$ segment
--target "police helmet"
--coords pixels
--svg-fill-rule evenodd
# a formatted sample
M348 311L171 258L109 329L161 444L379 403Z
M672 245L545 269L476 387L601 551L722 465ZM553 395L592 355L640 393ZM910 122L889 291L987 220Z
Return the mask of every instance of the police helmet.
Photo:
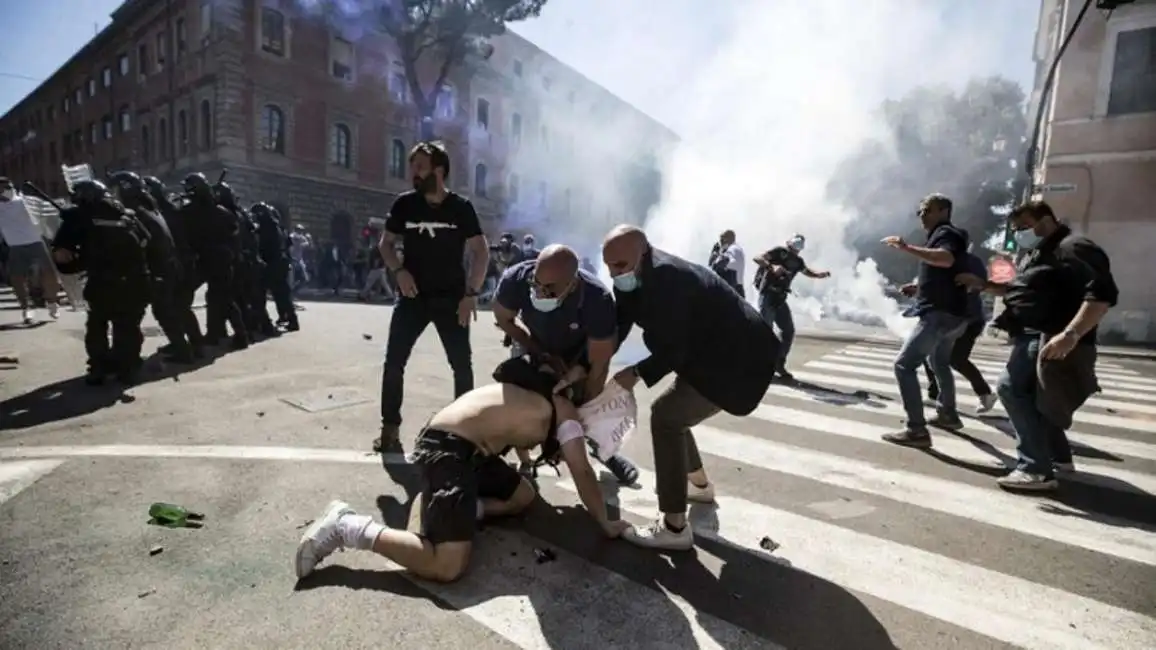
M148 189L143 179L137 173L130 171L118 171L108 175L110 182L123 193L128 194L142 194L147 193Z
M182 180L182 185L187 195L192 195L201 194L207 192L211 194L213 188L208 182L203 174L199 173L193 173L188 175Z
M223 181L214 185L213 188L217 200L223 204L231 206L235 205L236 201L236 196L230 185Z
M250 207L249 211L254 218L265 220L272 220L276 218L274 209L268 204L264 202L259 202Z
M107 186L103 183L97 180L82 180L73 184L70 193L70 200L76 205L92 205L103 201L110 197Z

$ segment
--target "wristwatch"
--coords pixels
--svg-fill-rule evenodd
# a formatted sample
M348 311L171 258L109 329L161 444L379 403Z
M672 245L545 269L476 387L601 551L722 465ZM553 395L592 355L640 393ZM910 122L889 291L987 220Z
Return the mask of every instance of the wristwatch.
M465 293L465 297L478 297L481 293L477 290L471 289L467 289Z

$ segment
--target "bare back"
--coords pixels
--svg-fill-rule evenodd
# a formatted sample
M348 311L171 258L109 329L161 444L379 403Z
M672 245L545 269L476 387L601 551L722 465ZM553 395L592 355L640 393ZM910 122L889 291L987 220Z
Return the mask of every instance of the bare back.
M509 384L490 384L475 389L462 396L436 414L428 423L429 427L452 433L472 442L488 454L497 454L508 446L528 449L540 444L546 439L553 414L553 405L537 393Z

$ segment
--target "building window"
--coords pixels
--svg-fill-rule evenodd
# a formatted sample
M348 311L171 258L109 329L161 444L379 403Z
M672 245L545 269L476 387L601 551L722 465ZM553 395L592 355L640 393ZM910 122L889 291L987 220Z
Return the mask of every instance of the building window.
M351 81L355 78L353 72L354 66L354 48L352 43L340 37L332 37L330 42L331 74L334 78L346 81Z
M46 116L47 122L51 124L55 121L56 115L56 109L54 105L49 105L46 110Z
M102 131L104 140L108 140L112 138L114 133L114 125L112 115L107 115L102 118Z
M95 79L89 78L86 83L88 97L94 97L96 93L97 88Z
M189 147L189 128L187 114L185 110L181 110L178 114L177 119L177 140L178 150L181 155L187 155Z
M63 113L66 114L70 113L71 105L71 101L70 97L66 96L62 100L61 108Z
M1112 71L1107 111L1107 115L1119 115L1156 112L1156 26L1147 28L1118 32Z
M479 162L475 167L474 174L474 192L476 196L483 197L487 196L487 169L485 165Z
M279 11L270 7L262 7L260 27L261 35L260 45L263 52L282 57L286 56L286 33L284 15Z
M522 77L523 73L523 63L519 60L515 60L513 63L513 72L516 77Z
M57 163L57 147L55 141L49 144L48 154L49 158L49 164L55 166Z
M453 88L448 85L443 85L437 96L435 106L435 116L440 119L448 120L453 119L455 112L455 106L454 101L455 97Z
M351 132L348 126L341 124L336 124L331 127L330 148L330 164L339 166L345 168L351 168L351 153L350 149L351 139Z
M404 143L399 139L393 139L391 143L389 163L389 174L391 178L400 179L405 178L406 162L406 152Z
M283 154L285 150L285 144L284 140L285 132L284 118L282 110L276 106L270 104L263 107L260 122L260 145L263 150L275 153Z
M120 131L123 133L127 133L131 128L131 119L129 109L127 105L121 107L119 114Z
M159 120L158 127L158 141L157 146L158 158L162 159L162 160L168 157L169 134L168 124L166 120L163 118Z
M202 43L210 37L212 28L212 4L211 0L202 0L200 7L200 35Z
M74 102L78 107L83 105L83 100L84 94L82 88L77 88L74 92Z
M516 174L511 174L508 181L508 198L510 203L515 203L518 201L519 193L519 176Z
M89 132L89 142L94 145L98 140L99 133L97 124L91 121L88 126Z
M167 38L165 32L160 32L156 35L155 54L155 69L158 73L163 71L166 61L166 55L168 48Z
M175 36L176 58L180 59L185 54L187 46L187 31L185 19L182 17L175 20Z
M520 144L522 135L522 116L518 113L514 113L511 118L511 140L515 145Z
M202 149L210 149L212 145L212 139L211 106L209 100L203 100L200 104L200 121L199 130Z
M479 127L483 129L488 129L490 103L485 99L479 98L476 103L476 122Z
M118 56L118 71L119 75L123 77L128 75L130 66L129 62L129 58L127 54L122 54Z
M111 87L112 83L112 72L110 67L105 67L102 71L101 77L102 81L102 86L107 89Z
M142 125L141 129L140 146L140 155L142 162L149 163L151 151L150 131L147 125Z
M395 62L393 71L391 73L388 84L390 93L395 102L402 104L408 103L409 93L408 80L401 64Z
M148 47L146 43L143 43L138 46L137 57L137 66L138 76L142 78L147 74L149 61L148 51Z

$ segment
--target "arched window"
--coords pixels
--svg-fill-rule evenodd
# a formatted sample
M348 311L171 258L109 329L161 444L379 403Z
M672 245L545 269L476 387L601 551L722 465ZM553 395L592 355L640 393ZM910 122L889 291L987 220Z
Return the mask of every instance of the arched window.
M398 139L393 139L391 143L389 163L389 176L396 179L402 179L405 177L406 165L406 149L402 140Z
M338 123L332 126L330 141L330 163L345 168L351 168L351 131L347 125Z
M181 110L178 114L177 119L177 138L178 150L181 155L187 154L189 146L189 127L187 114L185 110Z
M162 118L158 124L158 143L157 147L158 151L158 157L163 160L169 156L169 141L170 141L168 124L166 119Z
M260 122L260 145L263 150L270 152L281 154L285 153L285 128L283 111L278 107L271 104L263 106Z
M142 125L140 135L140 139L139 148L141 161L145 163L149 163L151 156L151 147L150 132L147 125Z
M211 112L211 106L209 100L203 100L200 104L200 118L199 130L201 145L202 149L210 149L213 141L212 133Z
M487 169L485 165L479 162L475 167L474 182L474 193L480 197L485 197L487 188Z

